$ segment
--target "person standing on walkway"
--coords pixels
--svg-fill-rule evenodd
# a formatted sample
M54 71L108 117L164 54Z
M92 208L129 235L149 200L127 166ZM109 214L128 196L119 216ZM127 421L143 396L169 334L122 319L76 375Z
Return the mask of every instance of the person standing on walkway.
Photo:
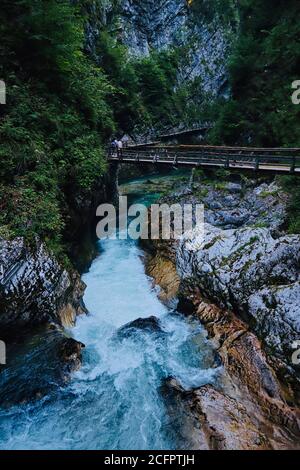
M114 155L118 154L118 140L115 138L112 142L111 146L112 150L112 154Z
M122 140L121 140L117 141L118 156L122 156L123 143Z

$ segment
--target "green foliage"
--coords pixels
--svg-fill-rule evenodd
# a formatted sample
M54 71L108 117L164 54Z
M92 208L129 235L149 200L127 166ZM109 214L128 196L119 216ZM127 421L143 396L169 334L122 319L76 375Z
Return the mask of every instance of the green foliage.
M196 18L202 20L204 17L206 21L212 21L218 14L219 20L223 20L227 21L235 17L236 4L235 0L215 0L212 3L211 0L188 0L188 3L192 11Z
M178 122L193 123L202 118L199 114L199 100L201 103L201 79L197 77L194 81L178 84L178 68L186 61L187 51L185 46L166 51L151 51L149 56L141 58L130 57L126 47L118 42L108 31L104 30L100 33L97 43L96 51L98 58L99 64L109 78L114 87L114 93L110 95L109 101L115 120L123 132L129 132L140 123L141 131L153 126L157 128L173 125L178 125Z
M216 118L216 124L209 137L210 143L234 145L238 143L272 147L300 147L299 123L300 117L300 107L293 104L291 99L292 91L291 85L293 81L299 79L300 53L299 45L300 33L300 26L299 22L300 6L299 2L295 0L280 0L276 2L272 0L244 0L239 2L240 32L235 49L229 60L229 68L232 91L232 98L226 102L219 102L213 108ZM286 177L281 179L282 186L291 196L288 213L288 229L290 233L300 233L300 188L298 178Z
M100 32L96 46L97 64L84 54L84 27L86 20L86 9L92 10L93 0L2 0L0 14L0 78L5 80L7 85L7 106L0 106L0 208L0 236L25 236L30 241L37 235L43 238L56 253L63 253L68 211L75 199L90 197L106 171L104 144L114 133L129 132L137 125L142 130L153 126L157 128L214 119L216 124L209 137L212 143L219 144L250 143L264 145L300 146L298 126L300 108L291 103L291 82L299 78L300 53L299 48L300 26L296 19L300 11L299 2L295 0L279 1L242 0L238 3L234 0L216 0L213 7L208 0L195 0L188 2L191 9L193 21L218 17L218 21L234 22L240 25L240 35L229 63L232 100L216 102L201 94L201 78L178 84L178 68L185 63L188 52L186 46L163 52L151 51L149 56L142 59L130 57L127 50L110 31L103 28ZM283 184L293 195L289 211L289 230L300 232L300 191L298 182L289 179ZM196 178L226 181L226 174L202 175L196 173ZM118 6L118 0L111 2L115 10Z
M211 135L212 142L217 143L233 144L239 142L256 144L266 146L300 146L300 142L298 129L300 114L300 108L292 104L291 98L292 92L291 83L298 78L300 59L299 41L300 33L300 25L296 19L300 12L300 6L298 1L292 0L275 2L270 0L263 1L257 0L244 0L239 2L240 24L240 34L234 51L229 60L230 79L232 88L232 99L226 103L219 103L217 124Z
M173 120L172 115L174 111L174 89L177 79L177 58L175 52L165 52L155 53L153 52L150 56L136 62L135 67L142 103L150 116L151 120L156 124L158 122L167 123Z
M143 106L139 97L139 87L138 78L133 64L128 55L127 48L116 41L107 31L103 30L100 34L97 43L96 51L99 58L99 64L109 78L114 87L114 93L110 95L109 103L115 120L123 131L128 132L133 128L136 122L143 113Z
M298 176L282 176L278 177L278 181L281 186L284 190L290 194L290 201L288 205L288 217L287 221L288 225L288 233L300 233L300 182Z
M228 180L230 177L231 172L223 168L216 169L212 169L206 170L208 169L197 168L194 172L194 179L196 182L199 181L204 184L208 184L213 186L217 190L223 190L226 188Z
M103 149L99 147L96 134L89 134L76 138L69 148L69 152L73 162L73 164L68 173L69 177L74 185L74 189L80 190L82 189L89 191L95 182L95 176L99 177L103 176L106 170L107 166ZM87 148L91 150L87 153Z
M230 171L227 170L223 168L220 168L214 171L214 178L222 180L225 180L229 178L231 174Z
M7 82L7 105L1 107L0 124L0 173L1 227L0 236L24 236L31 242L38 234L58 255L64 252L63 239L70 201L83 194L89 198L107 169L103 142L115 129L114 117L111 109L110 100L115 90L102 70L92 63L84 53L84 39L83 18L69 0L4 0L4 7L2 11L0 55L0 76Z
M90 0L71 2L67 0L3 0L1 8L0 76L7 82L8 104L0 109L0 123L1 233L7 236L24 236L30 241L37 235L44 239L56 252L62 252L64 235L69 218L70 206L74 206L74 201L90 197L107 169L103 144L115 131L117 122L120 131L130 132L138 122L143 127L159 126L178 122L180 115L193 116L187 111L186 100L190 90L186 87L176 87L178 63L184 55L184 51L152 52L148 58L138 59L129 57L127 49L105 29L100 32L96 46L97 66L84 52L84 27L86 20L86 11L93 6Z

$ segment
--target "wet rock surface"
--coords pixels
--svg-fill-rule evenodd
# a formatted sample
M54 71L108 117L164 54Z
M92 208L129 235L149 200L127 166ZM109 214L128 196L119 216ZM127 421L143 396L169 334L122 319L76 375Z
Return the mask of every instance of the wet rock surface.
M291 374L293 383L298 381L298 369L290 362L293 351L293 342L298 340L300 336L299 312L300 308L300 235L286 235L282 230L286 214L287 195L283 193L275 182L257 182L248 180L239 182L194 182L192 195L187 195L179 189L173 194L163 199L165 202L192 203L203 203L205 210L205 222L204 236L196 232L179 242L159 240L152 243L162 256L174 262L183 286L192 286L220 307L232 310L249 324L252 330L263 340L264 346L274 362L279 361L281 367Z
M180 51L181 58L179 61L177 79L179 85L196 80L199 87L199 92L190 98L196 100L197 96L213 98L220 97L228 98L231 92L229 83L227 65L223 58L230 54L237 34L238 22L233 8L232 14L228 18L217 13L216 9L212 8L209 15L194 14L193 9L187 0L122 0L116 4L106 1L92 0L85 7L87 11L86 36L86 48L90 55L97 61L99 57L99 49L97 49L97 39L104 28L112 33L123 44L128 47L130 55L134 57L146 57L153 51ZM157 129L136 130L134 138L145 142L145 138L152 140L157 134ZM168 130L184 130L184 123L178 123L177 127ZM200 132L200 139L204 138Z
M22 238L18 238L11 241L0 239L0 322L2 335L8 330L50 323L66 326L74 325L76 315L86 312L81 299L85 288L78 274L67 272L46 249L42 242L36 241L35 247L28 247Z
M67 382L71 373L79 369L81 365L81 352L83 344L65 336L63 328L74 326L77 315L81 314L86 312L82 299L85 287L84 283L80 279L79 274L65 270L49 252L42 243L37 240L34 246L29 247L21 237L10 241L0 239L0 339L5 340L7 347L7 365L0 367L0 402L4 407L19 402L26 402L40 398Z
M141 56L148 55L151 49L160 50L181 46L186 46L188 50L186 58L180 71L180 81L190 80L201 76L204 91L218 94L227 80L227 73L224 61L220 60L230 49L232 38L228 33L233 31L230 22L226 23L216 16L208 20L205 16L196 20L186 0L165 1L161 0L125 0L121 2L120 11L121 33L122 40L129 48L132 54Z
M85 347L84 344L71 338L64 338L61 342L58 353L62 361L64 370L68 374L76 371L80 369L82 361L82 351ZM68 380L68 375L63 376Z
M163 301L167 302L175 299L178 293L180 283L180 279L177 273L174 263L164 258L157 255L158 256L152 257L150 255L146 264L146 270L148 275L155 279L154 284L158 285L160 289L158 293L158 297Z
M262 229L242 228L238 230L228 230L224 231L206 224L204 239L199 245L197 240L184 241L180 246L177 253L177 266L179 274L185 284L193 283L212 300L222 307L236 312L250 324L252 329L263 341L269 353L279 358L286 363L287 369L292 367L291 358L293 351L293 344L300 336L300 326L298 313L300 309L299 269L300 251L300 236L283 236L275 239L267 228Z
M299 276L300 237L296 235L286 235L281 230L285 216L287 198L274 183L255 183L248 180L247 184L234 182L213 184L195 184L191 195L179 189L173 194L165 198L163 202L204 202L206 209L204 238L197 231L177 242L152 241L152 251L175 264L180 280L178 309L188 314L197 315L207 330L215 345L225 367L223 388L214 389L211 385L192 391L181 391L198 418L203 432L202 437L208 448L219 449L263 449L298 448L300 435L298 402L299 398L299 378L297 368L291 362L292 342L300 337L298 312L300 311Z
M190 413L198 423L198 445L201 450L268 450L272 449L272 445L263 433L257 427L248 413L246 407L231 397L217 390L212 385L207 385L198 389L187 391L182 388L174 379L170 379L167 386L173 391L173 395L177 395L179 399L183 400L190 409Z
M147 333L162 333L163 331L161 327L159 319L154 316L147 318L139 318L125 325L118 330L118 337L127 337L133 334L138 330L141 330Z
M58 394L60 389L69 382L70 374L81 367L83 344L73 339L66 336L63 330L52 327L46 329L41 327L37 330L28 332L23 336L19 333L18 339L14 343L10 342L7 345L7 366L0 366L0 404L1 408L9 407L17 404L30 402L41 399L46 395L50 396Z

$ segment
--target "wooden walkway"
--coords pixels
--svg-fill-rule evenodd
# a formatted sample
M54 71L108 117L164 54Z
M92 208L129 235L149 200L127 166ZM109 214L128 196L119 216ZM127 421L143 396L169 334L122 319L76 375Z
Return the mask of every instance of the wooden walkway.
M177 167L189 167L209 169L216 168L222 168L240 171L252 171L264 173L300 175L300 148L264 148L242 147L224 147L192 145L184 145L172 146L141 144L142 145L128 147L121 150L116 153L110 149L108 153L108 160L112 162L120 162L136 164L144 164L167 165Z

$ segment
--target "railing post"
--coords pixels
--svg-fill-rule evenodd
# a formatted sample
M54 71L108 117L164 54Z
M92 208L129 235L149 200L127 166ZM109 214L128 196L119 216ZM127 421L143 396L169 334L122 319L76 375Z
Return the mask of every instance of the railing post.
M228 169L230 168L230 158L228 154L226 160L225 164L225 168Z
M290 169L290 173L293 173L291 174L295 173L296 163L296 158L294 154L292 161L292 164Z
M200 162L198 159L198 165L196 166L200 166L203 162L204 164L204 155L205 153L203 149L201 149L200 156Z
M255 160L255 164L254 169L256 172L259 170L259 162L260 164L259 159L259 157L257 156Z
M176 153L175 155L173 163L173 166L176 166L178 162L178 157Z

